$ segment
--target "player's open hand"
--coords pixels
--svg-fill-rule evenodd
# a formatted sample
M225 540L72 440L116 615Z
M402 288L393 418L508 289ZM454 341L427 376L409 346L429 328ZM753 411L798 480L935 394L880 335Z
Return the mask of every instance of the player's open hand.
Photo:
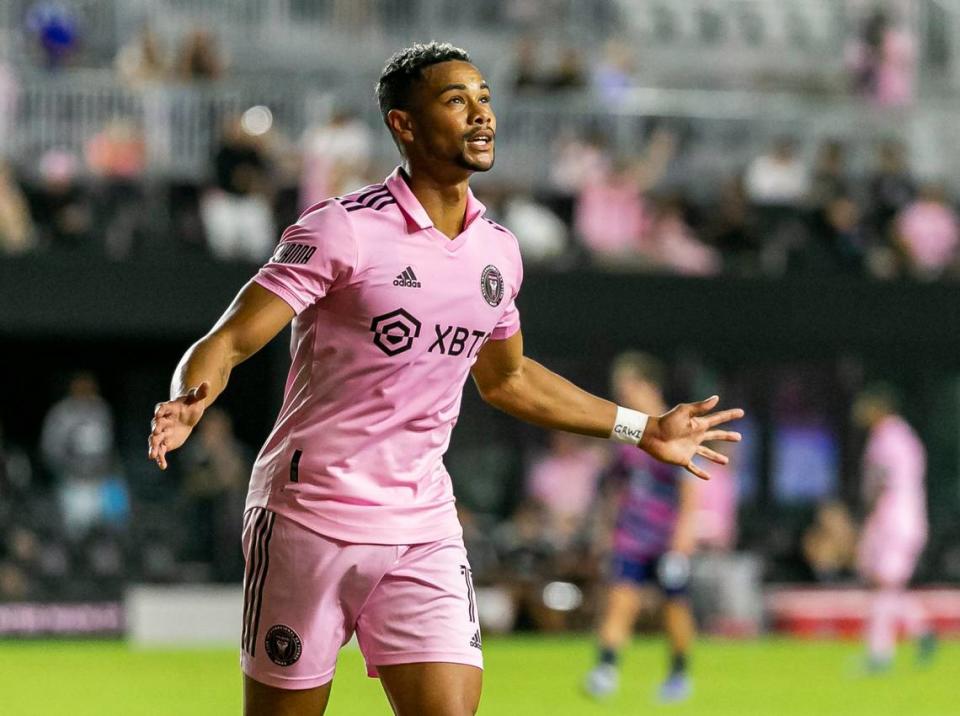
M664 462L681 466L697 477L705 480L710 479L710 475L693 462L694 457L699 456L718 464L727 464L729 460L726 456L707 447L703 443L711 441L737 442L741 440L740 432L716 429L720 425L743 417L744 413L742 409L731 409L710 413L719 403L719 396L714 396L696 403L678 405L658 418L651 418L640 442L640 447L654 457Z
M156 462L163 471L167 468L166 453L179 447L184 443L203 414L205 407L205 400L209 392L209 384L205 381L174 400L157 403L151 425L152 430L148 438L148 458Z

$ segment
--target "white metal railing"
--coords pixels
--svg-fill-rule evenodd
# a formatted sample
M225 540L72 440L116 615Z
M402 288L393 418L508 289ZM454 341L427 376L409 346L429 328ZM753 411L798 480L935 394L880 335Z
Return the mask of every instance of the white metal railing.
M497 180L528 183L541 182L547 174L555 144L566 135L600 134L615 154L623 157L638 152L652 123L664 121L679 129L693 182L708 183L745 163L776 136L792 135L811 150L820 139L833 136L848 142L855 163L865 164L876 138L899 137L911 144L922 173L960 179L960 143L954 119L958 108L953 101L929 102L910 112L884 113L849 99L827 100L758 92L674 91L638 89L613 106L585 93L556 98L498 97L495 104L499 120ZM323 92L297 84L236 82L207 85L159 85L136 91L119 83L110 72L78 72L59 75L33 75L22 78L13 116L4 118L9 128L0 146L12 159L28 164L51 147L81 153L86 142L115 118L125 118L142 128L147 143L150 170L154 175L198 177L206 171L215 142L226 120L257 103L270 107L277 131L295 142L309 123L321 120L333 104L343 102L366 109L365 116L378 139L378 154L383 163L395 161L396 151L382 124L367 87L355 88L354 94Z

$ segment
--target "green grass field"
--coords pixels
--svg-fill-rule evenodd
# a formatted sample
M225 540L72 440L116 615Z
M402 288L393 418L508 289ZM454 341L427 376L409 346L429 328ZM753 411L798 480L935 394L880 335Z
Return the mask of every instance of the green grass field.
M612 716L658 713L682 715L763 716L948 716L959 713L960 643L945 643L933 665L921 671L912 666L912 648L903 644L895 670L881 677L857 677L854 669L860 650L858 644L777 640L746 642L700 642L694 656L695 697L687 704L668 706L655 705L653 696L663 668L664 648L657 640L639 640L625 653L621 694L601 705L583 698L578 686L592 659L592 645L588 638L490 638L485 640L486 673L480 714L512 716ZM234 715L240 713L238 656L231 649L177 651L133 649L117 642L0 642L0 713L4 716L153 716ZM328 715L359 716L390 714L378 682L365 676L358 651L347 649L341 655Z

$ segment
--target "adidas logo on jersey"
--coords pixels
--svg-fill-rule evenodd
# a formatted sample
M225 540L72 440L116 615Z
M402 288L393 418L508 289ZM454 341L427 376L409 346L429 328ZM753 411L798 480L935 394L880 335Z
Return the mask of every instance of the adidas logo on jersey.
M397 275L393 283L394 286L417 288L421 288L421 283L417 278L411 266L408 266L402 273Z
M478 629L473 636L470 641L469 645L474 648L482 649L482 644L481 637L479 629Z

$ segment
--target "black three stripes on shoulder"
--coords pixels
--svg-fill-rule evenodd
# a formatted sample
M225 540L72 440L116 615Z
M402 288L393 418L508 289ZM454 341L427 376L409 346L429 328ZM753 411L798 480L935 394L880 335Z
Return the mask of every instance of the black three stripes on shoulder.
M391 204L395 204L396 201L384 185L378 185L350 199L345 199L341 200L342 206L349 212L366 209L380 210Z
M496 223L491 220L484 217L484 220L494 228L504 233L509 233L505 228Z

